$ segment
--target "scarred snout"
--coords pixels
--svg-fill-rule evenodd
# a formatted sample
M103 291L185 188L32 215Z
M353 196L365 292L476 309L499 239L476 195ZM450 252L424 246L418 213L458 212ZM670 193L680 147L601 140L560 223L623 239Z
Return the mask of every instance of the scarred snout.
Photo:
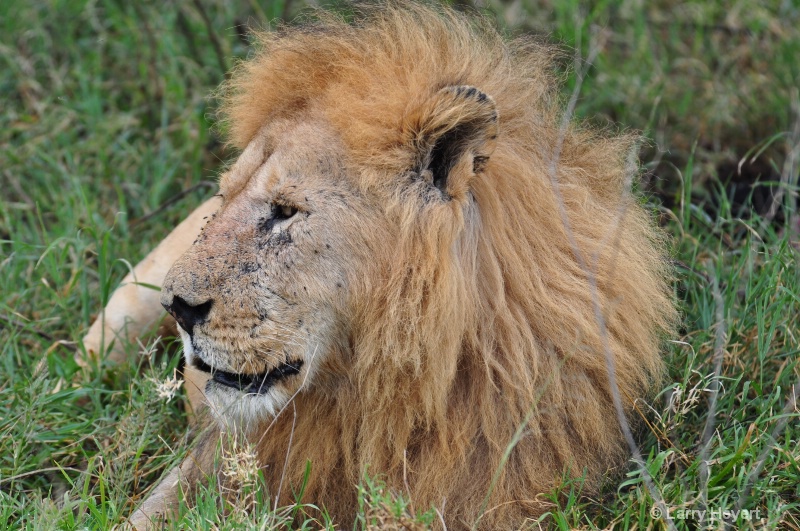
M242 272L241 263L249 260L249 255L231 243L231 231L226 230L223 219L218 218L217 223L209 225L203 236L173 266L167 275L161 293L161 304L180 326L186 364L211 377L205 388L206 400L231 406L230 397L248 397L248 401L236 405L249 404L246 408L254 409L253 399L259 397L266 400L265 413L274 412L288 393L275 388L300 374L305 363L300 353L291 353L286 343L259 318L259 289L249 293L231 289L230 277L223 272L237 270L237 281L258 279L256 271ZM260 302L277 314L275 305L266 297Z

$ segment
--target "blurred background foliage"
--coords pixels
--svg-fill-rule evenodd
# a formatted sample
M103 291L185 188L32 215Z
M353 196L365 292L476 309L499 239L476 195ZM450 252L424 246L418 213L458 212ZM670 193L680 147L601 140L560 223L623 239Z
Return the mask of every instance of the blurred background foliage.
M642 151L646 188L673 205L684 178L691 178L696 201L709 203L720 182L739 206L767 210L773 182L781 180L789 151L798 139L791 127L800 119L797 90L800 85L800 30L800 8L795 1L616 0L586 2L541 0L457 0L457 5L486 12L512 33L536 33L563 45L566 91L571 89L572 52L577 45L583 58L593 57L575 114L598 123L642 131L651 140ZM249 54L249 28L266 28L280 20L292 20L310 4L306 0L215 2L148 2L4 2L4 45L0 51L13 75L3 76L6 116L12 127L10 140L23 140L28 150L36 147L37 126L49 129L50 120L41 121L43 112L61 114L60 128L82 127L87 135L145 132L172 137L176 129L200 135L213 107L206 98L235 60ZM197 154L207 157L206 168L228 155L214 146ZM691 157L693 175L681 175ZM188 107L175 107L177 100L192 104ZM195 123L195 129L184 128L186 121ZM746 204L753 193L756 204Z

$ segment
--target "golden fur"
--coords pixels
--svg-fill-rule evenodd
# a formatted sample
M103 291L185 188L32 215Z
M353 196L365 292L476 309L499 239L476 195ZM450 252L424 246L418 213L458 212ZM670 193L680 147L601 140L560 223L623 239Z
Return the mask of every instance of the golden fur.
M212 363L238 373L267 370L271 362L259 353L283 349L284 357L318 355L299 381L279 384L274 410L289 404L274 420L268 415L248 420L247 435L254 444L273 497L283 481L283 502L302 481L307 460L313 468L303 500L326 508L343 527L350 527L356 508L356 486L365 471L382 477L393 490L409 494L417 509L439 507L450 530L468 526L507 530L544 511L540 496L558 486L563 476L587 475L586 492L595 491L606 472L623 463L628 452L614 413L603 341L612 353L620 395L628 413L637 398L649 396L662 373L659 344L675 317L660 233L624 184L634 170L625 161L635 139L570 124L561 136L561 112L550 47L525 39L505 40L487 22L443 8L391 4L361 9L352 23L327 14L318 21L259 35L259 52L236 69L224 90L223 114L231 142L246 151L220 185L225 204L189 253L172 268L164 291L197 294L196 304L213 297L210 321L199 329ZM260 201L277 201L280 175L300 175L289 188L299 209L312 213L294 224L291 247L280 247L271 263L258 258L256 222ZM431 174L409 172L431 158L432 143L462 123L464 152L457 152L442 195L431 185ZM287 301L266 304L275 323L265 325L254 316L267 284ZM565 229L548 172L563 135L556 175L572 234ZM595 313L591 280L574 255L573 240L592 270L607 337ZM326 225L315 225L315 202L341 202L341 208L326 215ZM272 343L247 333L252 322L268 327ZM503 456L523 422L525 431L503 465ZM334 245L328 262L313 262L326 243ZM479 514L493 477L500 470L483 515ZM259 170L273 151L278 161L274 169ZM285 294L307 288L305 299ZM242 267L247 256L259 271ZM271 173L253 185L256 172ZM226 275L230 266L245 275Z

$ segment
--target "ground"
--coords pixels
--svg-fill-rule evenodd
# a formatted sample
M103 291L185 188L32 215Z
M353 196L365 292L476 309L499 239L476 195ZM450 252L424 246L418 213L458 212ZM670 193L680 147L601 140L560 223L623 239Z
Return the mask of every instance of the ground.
M174 378L177 358L155 355L150 345L132 345L132 368L109 372L81 369L72 361L76 343L117 282L162 236L212 190L220 167L233 156L212 129L215 103L207 97L235 60L248 54L246 24L263 27L278 18L293 19L304 3L252 1L171 3L71 0L11 1L0 6L0 399L0 526L7 528L108 528L128 514L142 491L184 455L187 424L179 384ZM717 1L602 2L590 7L567 1L488 2L489 10L510 33L526 31L561 44L565 100L576 94L575 116L604 126L642 131L648 140L640 151L644 199L671 236L683 326L665 348L670 373L658 400L640 406L644 422L639 444L652 485L633 462L628 475L609 484L600 499L581 499L579 482L551 494L550 525L559 528L661 528L668 524L658 514L668 510L675 528L720 527L726 510L735 527L800 529L800 425L796 400L800 375L800 315L799 232L796 198L800 149L800 9L791 2ZM182 511L184 525L194 529L274 526L301 510L312 528L328 525L324 512L307 506L275 509L258 489L241 493L242 501L255 501L263 508L249 514L230 506L226 523L218 521L218 497L213 488L201 494L197 508ZM362 527L397 525L426 527L436 515L382 488L379 477L364 479ZM231 472L253 480L245 447L237 456L227 456Z

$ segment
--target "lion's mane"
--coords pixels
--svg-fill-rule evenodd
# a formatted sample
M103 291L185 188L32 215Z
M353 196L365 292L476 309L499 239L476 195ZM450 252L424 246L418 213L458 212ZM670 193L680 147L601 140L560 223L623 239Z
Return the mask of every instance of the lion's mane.
M244 148L266 122L302 112L319 112L340 135L365 191L408 168L410 143L407 132L415 109L441 87L470 84L494 98L500 118L496 149L470 189L478 209L419 220L420 205L407 197L391 197L384 208L399 213L401 238L382 244L394 265L382 278L364 279L370 302L357 309L341 385L333 389L310 388L299 395L261 438L258 451L273 490L280 483L300 485L308 459L312 470L303 500L323 505L344 525L355 514L355 487L365 470L410 496L418 509L439 506L449 526L472 525L495 478L480 527L510 528L543 511L540 493L552 491L565 476L587 475L585 490L594 491L607 471L623 463L628 451L616 417L605 352L610 351L622 405L629 413L636 399L650 395L664 368L658 349L675 318L662 237L645 211L625 189L635 171L628 159L637 137L603 132L573 122L562 128L563 106L557 91L552 47L526 38L504 39L488 22L443 8L392 4L359 9L352 21L325 14L308 24L258 34L258 53L238 66L224 90L222 112L232 144ZM549 173L556 152L558 188L570 230L566 228ZM521 436L512 449L511 441L522 424Z

